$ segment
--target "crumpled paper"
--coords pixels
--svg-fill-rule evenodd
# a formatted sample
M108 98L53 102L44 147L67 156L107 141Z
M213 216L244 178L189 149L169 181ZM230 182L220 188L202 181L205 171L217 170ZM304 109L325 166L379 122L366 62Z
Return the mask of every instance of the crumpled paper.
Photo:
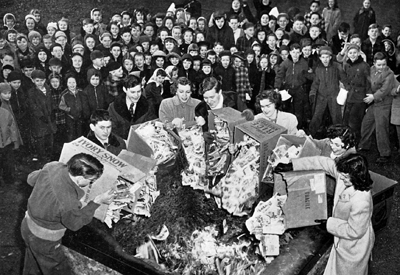
M154 154L153 159L157 160L157 164L162 164L167 162L175 158L178 147L174 143L168 132L166 131L162 122L156 121L149 121L140 125L135 131L136 133L140 135L143 139L152 149Z
M181 172L182 178L182 185L186 186L190 186L194 189L204 190L205 185L206 187L207 180L205 176L206 172L205 151L205 144L204 139L202 133L201 127L197 126L192 127L179 130L179 135L182 141L182 145L184 149L188 163L188 168Z
M209 132L213 134L215 138L212 144L208 147L207 158L206 163L207 161L207 176L211 176L214 177L225 173L225 169L229 158L229 149L228 151L229 146L230 136L229 130L227 122L222 120L215 116L214 122L215 126L215 130Z

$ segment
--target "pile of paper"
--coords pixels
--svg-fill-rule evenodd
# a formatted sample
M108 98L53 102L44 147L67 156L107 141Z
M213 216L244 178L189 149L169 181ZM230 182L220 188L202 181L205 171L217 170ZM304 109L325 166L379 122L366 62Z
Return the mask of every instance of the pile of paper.
M284 214L282 210L282 205L286 202L287 196L280 196L276 194L266 202L262 201L260 202L255 209L253 216L246 221L246 226L250 233L255 235L256 239L260 240L259 246L260 254L265 257L274 256L279 255L279 235L282 235L285 231L285 223Z
M229 147L230 135L228 126L228 122L222 120L217 117L216 116L214 120L215 130L210 130L210 133L214 134L215 139L214 139L213 143L209 146L207 154L207 175L212 177L220 175L225 173L225 169L229 158L229 153L228 149Z
M243 141L238 144L239 152L235 160L231 163L225 176L221 180L221 204L228 212L238 216L247 215L256 199L258 194L259 174L259 160L260 156L259 151L259 143L250 137L246 135Z
M153 152L153 159L157 160L157 164L162 164L167 162L173 159L176 155L178 147L174 143L169 133L164 129L164 124L158 121L148 121L148 122L141 124L135 131L151 148Z
M288 164L292 159L297 158L300 156L301 152L302 152L303 146L299 145L300 146L293 145L289 146L285 144L278 146L273 150L273 153L269 160L272 166L275 167L280 163Z
M197 126L192 127L187 129L181 129L179 133L186 156L188 163L188 168L181 172L182 178L182 184L185 186L190 186L195 189L203 190L205 185L207 181L205 176L206 172L205 151L205 146L204 139L202 133L201 127Z

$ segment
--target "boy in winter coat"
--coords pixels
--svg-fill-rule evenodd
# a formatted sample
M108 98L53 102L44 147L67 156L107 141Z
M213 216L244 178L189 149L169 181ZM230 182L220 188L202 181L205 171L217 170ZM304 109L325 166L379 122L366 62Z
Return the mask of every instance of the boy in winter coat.
M29 107L31 115L31 132L35 142L36 153L39 157L39 161L44 162L48 162L52 156L53 148L54 135L56 131L56 126L54 112L56 106L53 105L51 91L49 87L45 83L46 79L45 72L38 70L34 70L31 75L31 77L35 85L35 87L29 90L28 97Z
M214 20L214 25L208 29L206 36L206 40L210 45L214 45L215 42L221 42L223 45L224 49L229 49L235 44L233 31L231 27L230 28L227 22L226 23L225 13L221 11L217 11L213 14Z
M341 108L336 101L337 96L340 89L339 82L340 80L347 88L347 78L340 64L332 61L332 51L329 46L321 47L319 55L320 55L321 64L315 69L315 77L311 89L309 97L314 110L315 110L310 123L309 128L310 134L314 137L322 123L323 116L325 112L326 108L328 108L333 124L340 124L342 121Z
M88 100L89 114L93 114L94 111L98 109L102 109L106 110L113 99L108 93L107 89L105 85L101 80L101 74L98 70L90 69L87 73L87 78L88 84L83 91Z
M307 79L312 79L312 75L309 69L307 61L301 57L301 48L299 44L294 43L290 47L290 56L286 60L282 62L278 71L276 75L274 85L277 92L280 89L287 89L289 93L292 97L292 106L286 106L286 111L289 110L296 115L298 122L298 128L300 129L304 128L306 123L305 107L305 100L307 100L306 92L304 91L303 87Z
M383 53L379 52L374 55L374 66L371 67L371 72L370 77L372 94L367 94L363 101L368 105L361 127L361 140L359 144L359 150L369 150L371 145L371 137L375 130L376 134L376 140L378 149L380 156L376 161L376 163L387 163L390 159L391 149L390 151L389 128L390 114L393 96L390 94L395 85L395 79L394 74L387 65L387 61L386 57Z
M348 44L347 49L347 61L342 65L347 76L350 89L347 98L343 115L343 124L352 128L356 135L358 142L361 137L361 123L364 116L367 105L363 101L367 94L371 94L371 85L369 80L370 74L370 66L365 62L360 54L360 47L355 44Z

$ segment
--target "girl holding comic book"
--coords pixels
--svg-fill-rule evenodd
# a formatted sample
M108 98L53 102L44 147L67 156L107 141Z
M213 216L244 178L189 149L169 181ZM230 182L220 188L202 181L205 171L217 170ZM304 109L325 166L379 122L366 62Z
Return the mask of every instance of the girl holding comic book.
M322 156L293 159L291 164L280 164L276 167L275 172L280 172L292 170L298 171L305 170L316 170L321 169L336 179L336 188L334 196L333 215L326 220L315 220L325 226L326 230L334 236L334 243L325 270L324 275L368 274L368 264L374 243L375 237L372 225L371 219L373 211L373 204L371 192L373 182L370 177L367 160L364 156L357 154L351 154L342 158L337 162L331 158Z

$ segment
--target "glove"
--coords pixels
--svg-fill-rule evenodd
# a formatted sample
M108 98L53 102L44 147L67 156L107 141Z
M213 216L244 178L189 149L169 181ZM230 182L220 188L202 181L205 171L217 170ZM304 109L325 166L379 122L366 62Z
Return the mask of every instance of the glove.
M42 116L38 118L43 122L43 123L48 124L48 119L47 121L46 117Z
M319 227L324 230L327 231L327 220L325 219L318 219L314 220L315 223L319 223Z
M280 163L275 167L274 172L280 173L278 172L284 172L293 171L293 164L291 163L288 164Z
M249 109L245 109L241 114L241 116L246 118L247 121L251 121L254 120L254 115L253 111Z
M203 137L204 139L206 144L211 144L214 140L214 136L209 132L205 132L203 133Z

